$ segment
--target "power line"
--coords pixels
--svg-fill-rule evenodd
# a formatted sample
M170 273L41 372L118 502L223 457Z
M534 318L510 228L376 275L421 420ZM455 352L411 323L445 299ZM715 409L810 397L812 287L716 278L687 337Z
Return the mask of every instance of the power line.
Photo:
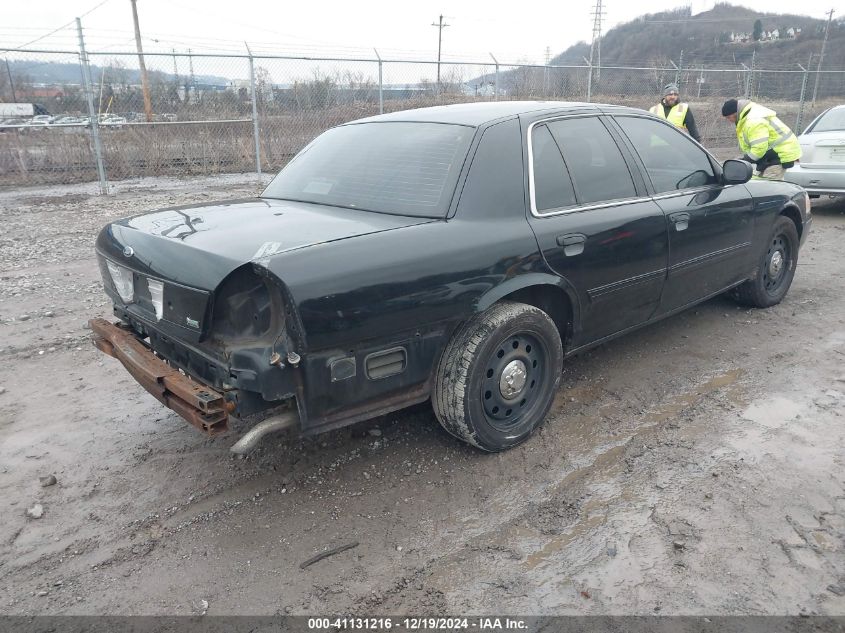
M67 23L46 34L17 47L17 49L23 49L52 35L74 24L76 20L72 20ZM80 19L88 15L108 2L110 0L104 0L91 9L79 16Z
M24 44L20 45L16 50L23 49L48 37L72 25L74 22L73 20L69 22L48 33L37 38L29 41Z

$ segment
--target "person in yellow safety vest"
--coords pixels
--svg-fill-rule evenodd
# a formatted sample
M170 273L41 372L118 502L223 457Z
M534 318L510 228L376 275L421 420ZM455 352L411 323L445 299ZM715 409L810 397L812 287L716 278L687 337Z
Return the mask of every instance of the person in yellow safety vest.
M650 108L650 112L667 120L677 127L689 133L692 138L701 143L701 138L696 125L694 117L689 107L689 104L680 102L678 86L673 83L665 86L663 92L663 97L660 103Z
M735 125L739 147L743 154L742 158L756 165L758 175L767 179L782 180L786 169L792 167L800 159L802 152L798 139L792 131L776 116L776 112L752 101L744 99L729 99L722 105L722 116Z

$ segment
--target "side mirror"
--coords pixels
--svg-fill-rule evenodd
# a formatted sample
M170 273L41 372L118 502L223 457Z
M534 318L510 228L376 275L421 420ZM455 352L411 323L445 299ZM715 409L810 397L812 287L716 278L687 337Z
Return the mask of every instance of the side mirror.
M724 184L743 184L749 181L753 174L753 168L752 164L746 161L735 159L729 159L723 163L723 172L722 177Z
M680 190L693 187L698 187L713 183L712 182L713 174L703 170L697 170L682 178L676 185L676 189Z

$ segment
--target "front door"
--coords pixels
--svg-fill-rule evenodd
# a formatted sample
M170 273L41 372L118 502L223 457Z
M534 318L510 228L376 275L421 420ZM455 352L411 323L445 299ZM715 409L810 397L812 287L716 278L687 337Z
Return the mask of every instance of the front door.
M657 314L663 314L683 307L715 293L744 278L749 270L753 227L753 200L744 185L724 186L707 153L684 134L671 126L656 120L635 115L620 115L613 118L630 141L642 162L654 188L654 199L666 215L669 238L669 263L667 279Z
M668 261L668 238L665 218L660 206L637 187L622 153L599 116L579 116L535 123L531 128L529 180L531 195L531 212L529 220L544 258L551 269L575 287L581 306L580 331L575 332L574 348L648 321L658 306Z

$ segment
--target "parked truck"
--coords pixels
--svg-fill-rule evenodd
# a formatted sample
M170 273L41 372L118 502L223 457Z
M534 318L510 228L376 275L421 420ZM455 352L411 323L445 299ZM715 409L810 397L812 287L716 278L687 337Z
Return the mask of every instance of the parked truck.
M31 103L0 103L0 118L11 117L32 117L38 115L51 115L42 105Z

